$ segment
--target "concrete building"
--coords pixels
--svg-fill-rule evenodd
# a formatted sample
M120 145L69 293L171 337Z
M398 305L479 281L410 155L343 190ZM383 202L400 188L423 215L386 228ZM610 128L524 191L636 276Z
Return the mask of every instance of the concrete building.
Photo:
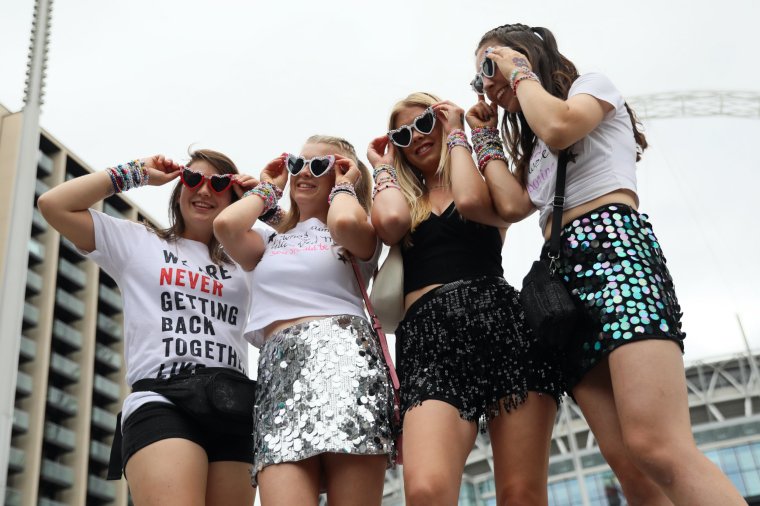
M24 297L23 324L17 370L17 381L5 505L11 506L112 505L122 506L128 504L126 481L110 482L105 479L116 415L127 392L123 355L121 296L112 279L77 253L73 245L48 226L36 208L36 198L49 188L65 180L91 172L90 168L51 135L42 129L40 133L35 196L33 223L30 231L26 291L18 295ZM0 239L5 240L11 219L8 193L13 187L18 158L21 113L12 113L0 105L0 180L5 181L0 187ZM109 214L130 219L145 219L138 208L122 196L112 196L96 207Z
M760 378L757 365L760 360L760 354L738 354L731 356L693 363L686 368L690 410L694 436L700 449L719 466L751 504L760 504ZM626 504L616 480L600 453L596 442L577 406L566 398L556 420L552 442L549 473L549 506L622 506ZM496 506L492 464L492 453L487 435L479 435L474 449L467 460L459 501L460 506ZM404 504L401 471L387 472L383 504L387 506L400 506ZM583 502L580 484L581 479L585 485L588 502Z

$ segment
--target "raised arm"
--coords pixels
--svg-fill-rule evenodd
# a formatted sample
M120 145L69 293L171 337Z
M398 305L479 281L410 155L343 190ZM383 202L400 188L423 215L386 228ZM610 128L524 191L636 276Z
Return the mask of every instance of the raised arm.
M214 220L213 226L214 234L224 248L228 255L246 271L250 271L254 269L260 260L265 250L265 245L261 236L252 228L256 221L263 213L276 204L277 200L287 181L287 174L282 156L270 161L261 173L261 183L244 194L244 197L225 208Z
M383 165L395 171L393 167L395 156L395 146L390 142L386 134L375 139L370 143L367 154L368 160L376 170L375 185L376 189L371 213L372 223L377 234L385 244L392 245L396 244L407 234L411 226L411 214L407 201L395 182L391 184L392 176L388 170L378 170Z
M516 93L521 110L534 133L550 147L556 150L565 149L584 137L598 126L605 114L613 109L613 105L587 94L578 94L564 101L548 93L539 82L529 79L519 81ZM525 68L530 69L530 62L520 53L508 47L496 47L485 56L496 62L498 70L509 80L514 69Z
M97 202L113 194L117 188L120 191L147 184L157 187L179 177L179 165L161 154L145 159L127 164L121 169L109 169L69 180L55 187L41 195L38 200L38 208L49 224L83 251L90 252L96 249L93 219L88 209ZM148 176L147 183L142 175L143 169ZM122 175L124 171L129 174L127 178Z
M346 249L360 260L368 260L374 255L377 245L377 237L374 229L364 209L357 200L354 188L362 174L353 160L336 154L335 171L336 177L335 186L331 194L331 202L327 217L327 225L335 242Z
M503 155L503 148L497 127L498 113L498 107L496 103L488 104L481 94L477 103L467 112L466 119L473 132L473 141L478 159L478 164L483 173L495 209L501 219L509 223L515 223L525 218L535 210L526 188L522 186L518 180L510 170ZM494 151L499 152L494 157Z
M464 134L464 110L449 101L445 101L432 106L447 135L451 168L452 193L456 207L460 214L467 219L484 224L499 227L505 227L509 224L500 217L495 208L486 182L476 166Z

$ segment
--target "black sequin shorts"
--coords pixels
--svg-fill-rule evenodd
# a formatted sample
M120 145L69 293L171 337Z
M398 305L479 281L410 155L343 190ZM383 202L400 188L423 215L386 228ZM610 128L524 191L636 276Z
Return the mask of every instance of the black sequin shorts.
M560 273L571 292L585 310L580 323L569 339L566 349L565 375L570 391L587 372L619 346L639 340L650 339L674 340L683 349L685 334L681 329L681 311L660 245L646 216L625 205L613 204L600 207L579 217L564 227L561 234ZM544 259L548 253L548 242L541 251Z
M388 455L389 466L393 464L394 451L392 419L393 409L393 390L378 339L365 319L350 314L317 319L293 325L272 335L261 349L258 365L258 382L254 414L254 456L253 477L255 485L257 473L268 465L298 461L327 452L360 455Z
M488 421L498 414L500 403L508 412L524 402L529 391L550 395L558 402L562 389L559 366L539 348L524 318L517 291L502 278L489 276L456 281L437 288L425 294L410 307L396 331L396 357L401 385L401 414L427 400L440 400L455 406L464 420L477 422L483 415Z

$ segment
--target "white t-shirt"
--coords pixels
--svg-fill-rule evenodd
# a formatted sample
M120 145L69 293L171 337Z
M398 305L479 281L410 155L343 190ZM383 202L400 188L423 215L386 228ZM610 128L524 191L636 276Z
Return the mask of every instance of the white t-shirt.
M252 290L255 295L252 299L250 317L246 331L246 338L260 348L264 343L263 329L274 322L308 316L324 316L344 314L366 317L363 300L350 261L343 261L338 257L341 249L334 241L326 224L316 218L311 218L297 224L293 229L281 234L255 227L255 231L261 235L266 245L265 251L260 261L252 272ZM375 253L371 259L365 262L356 259L364 279L367 284L376 268L382 244L378 241Z
M573 208L615 190L626 189L636 192L636 147L630 117L625 107L623 97L607 77L598 73L587 73L576 79L569 90L568 98L580 94L588 94L613 106L596 128L570 148L571 152L577 155L575 162L568 162L566 173L565 209ZM527 188L532 202L540 211L540 226L543 231L551 212L556 183L557 154L551 151L542 140L538 139L528 166Z
M129 386L144 378L164 378L199 366L232 368L247 374L248 348L243 336L250 300L249 275L236 264L216 265L211 261L206 244L183 238L174 243L163 240L140 224L90 210L94 224L96 249L84 255L94 261L115 280L121 290L123 301L126 379ZM147 402L170 402L164 397L152 392L134 392L127 396L122 407L123 421L136 409Z

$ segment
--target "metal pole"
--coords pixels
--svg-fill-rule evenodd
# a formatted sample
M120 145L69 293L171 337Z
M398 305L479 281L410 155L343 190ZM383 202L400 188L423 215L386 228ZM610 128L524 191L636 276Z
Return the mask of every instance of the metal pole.
M25 286L28 258L28 242L30 237L39 143L39 119L43 93L52 0L36 0L30 43L19 155L12 199L8 239L5 245L5 262L0 290L0 500L5 500L7 483L8 463L14 406L20 337L22 326Z
M578 451L577 443L573 429L571 424L572 420L569 406L568 405L568 399L564 399L566 401L561 403L562 414L565 419L565 423L573 462L575 470L575 476L579 485L579 489L583 506L590 506L590 502L582 470L582 463Z

